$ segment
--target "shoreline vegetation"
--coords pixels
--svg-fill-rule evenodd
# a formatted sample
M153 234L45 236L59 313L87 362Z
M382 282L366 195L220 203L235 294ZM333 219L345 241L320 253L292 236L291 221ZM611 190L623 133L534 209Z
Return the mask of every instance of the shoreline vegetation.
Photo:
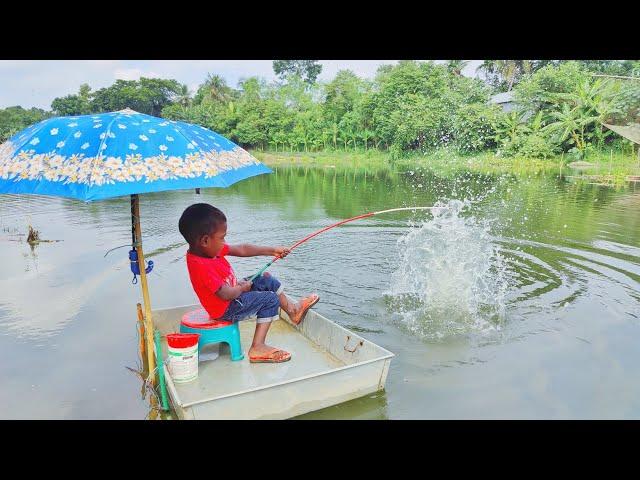
M491 153L484 153L473 155L462 155L457 152L444 149L425 154L415 154L394 160L388 152L373 150L354 152L335 151L315 152L296 152L250 151L258 160L270 167L301 167L346 169L387 170L393 169L403 171L414 169L431 169L439 171L460 170L464 169L486 173L536 174L541 173L556 173L591 182L607 184L620 184L628 182L640 182L640 160L620 152L598 152L579 162L574 161L562 155L546 159L501 157Z
M0 144L22 129L51 116L71 116L118 111L126 108L172 121L198 125L216 132L245 149L255 152L267 163L321 165L328 168L360 167L394 169L436 168L452 172L462 168L487 172L534 172L558 170L563 174L608 183L621 183L640 175L640 60L484 60L472 76L461 75L469 61L449 60L444 62L403 60L393 64L381 64L373 78L361 78L350 70L339 70L331 81L318 80L323 66L316 60L274 60L275 82L256 76L242 79L234 89L221 76L209 74L195 91L174 79L144 78L137 80L116 80L113 85L96 90L84 83L77 93L53 99L50 111L17 106L0 109Z

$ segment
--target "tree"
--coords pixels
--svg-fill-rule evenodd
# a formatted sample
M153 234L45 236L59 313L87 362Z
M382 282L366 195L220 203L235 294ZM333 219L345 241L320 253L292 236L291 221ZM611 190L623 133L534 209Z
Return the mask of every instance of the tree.
M340 122L342 116L348 112L352 111L359 100L365 89L365 83L350 70L340 70L336 75L333 81L329 82L324 88L325 95L324 108L325 116L329 121Z
M462 76L462 70L468 65L469 61L467 60L449 60L446 62L446 66L449 72L457 76Z
M531 60L485 60L479 68L480 71L484 73L485 78L490 85L501 91L511 91L514 85L519 82L522 78L532 73L545 66L558 64L558 61L548 60L539 61Z
M176 103L184 107L188 107L192 101L189 90L187 85L181 85L175 99Z
M521 108L534 114L541 110L548 112L557 107L558 94L566 94L576 91L579 85L590 78L587 71L578 62L570 61L555 65L547 65L521 81L514 89L514 99Z
M301 77L306 83L313 84L322 71L322 66L318 61L312 60L275 60L273 63L273 68L274 72L281 80L285 80L289 75L296 75Z
M56 114L61 116L80 115L94 113L92 101L91 87L87 84L81 84L78 95L68 95L64 97L57 97L52 101L51 108Z
M52 114L41 109L33 108L27 110L18 105L4 109L0 109L0 144L21 130L38 122L52 116Z
M640 61L636 60L582 60L577 62L582 65L587 71L610 75L630 76L634 75L636 76L640 75Z
M220 102L225 103L232 100L236 97L232 88L229 87L224 79L218 75L213 75L209 73L205 81L200 85L194 98L194 103L199 104L203 102Z
M118 80L109 87L103 88L95 92L92 104L94 111L99 112L113 111L130 108L139 112L157 116L161 114L163 108L176 100L182 90L182 85L175 80L140 77L139 81L131 80Z

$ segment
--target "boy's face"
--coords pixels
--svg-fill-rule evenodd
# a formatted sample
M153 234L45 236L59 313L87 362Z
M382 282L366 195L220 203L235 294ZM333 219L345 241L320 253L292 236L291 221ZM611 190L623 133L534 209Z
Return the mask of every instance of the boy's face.
M208 234L201 237L199 245L203 253L210 257L215 257L221 250L225 242L225 238L227 231L227 224L226 223L219 224L217 229Z

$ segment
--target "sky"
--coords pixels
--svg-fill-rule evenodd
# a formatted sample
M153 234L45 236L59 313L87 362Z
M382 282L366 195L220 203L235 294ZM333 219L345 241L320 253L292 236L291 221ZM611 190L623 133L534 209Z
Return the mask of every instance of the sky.
M208 73L221 75L234 89L240 79L255 76L263 77L268 81L276 80L271 60L76 60L0 60L0 109L18 105L24 108L35 107L50 110L51 103L55 98L77 93L81 84L87 83L95 90L112 85L117 79L134 80L144 77L174 79L188 86L193 93L205 79ZM397 60L319 60L323 67L319 80L324 81L331 81L340 69L349 69L362 78L373 78L378 67L383 64L396 64ZM481 60L472 60L462 73L471 77Z

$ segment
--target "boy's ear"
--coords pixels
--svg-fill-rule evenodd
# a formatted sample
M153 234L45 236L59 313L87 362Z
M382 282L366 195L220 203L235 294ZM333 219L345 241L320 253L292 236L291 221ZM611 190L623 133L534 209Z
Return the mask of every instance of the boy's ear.
M199 245L203 247L207 247L209 243L210 239L209 235L204 235L200 237L199 241Z

